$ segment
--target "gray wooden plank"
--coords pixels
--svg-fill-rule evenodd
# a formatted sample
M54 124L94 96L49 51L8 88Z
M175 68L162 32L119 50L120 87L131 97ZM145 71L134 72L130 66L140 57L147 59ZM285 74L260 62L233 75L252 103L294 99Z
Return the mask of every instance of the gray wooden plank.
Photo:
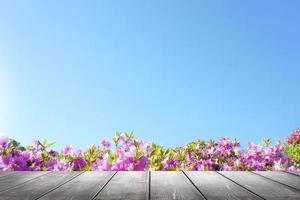
M212 171L185 171L185 173L198 188L207 199L220 200L226 199L231 200L243 199L248 200L256 200L261 199L261 198L243 188L231 181L222 176L216 172Z
M300 172L287 172L298 176L300 176Z
M95 200L115 200L120 199L141 200L148 200L148 192L149 187L148 176L148 172L142 171L121 171L123 172L118 172L112 179L104 188L95 198Z
M16 172L8 176L0 177L0 192L4 191L8 189L19 185L36 178L40 176L46 175L47 174L51 172L46 172L38 171L32 172L27 171L25 172Z
M17 172L13 171L1 171L0 173L0 177L8 176Z
M152 173L151 171L150 184L150 199L153 200L168 200L170 199L175 200L179 199L184 200L201 199L205 199L201 194L191 182L183 173L184 172L168 171L153 171Z
M298 190L300 190L300 177L294 176L294 175L283 172L269 171L254 171L253 173L257 174L259 175L270 179L276 181L294 188Z
M299 200L300 198L300 193L296 190L290 188L280 184L259 176L250 172L228 172L222 171L224 172L218 172L220 173L226 177L237 183L260 196L266 199L280 200L284 199L295 200Z
M41 200L90 200L107 182L113 175L115 172L109 171L111 172L98 172L94 171L92 172L86 172L82 174L74 179L42 197L38 199Z
M65 183L75 177L82 173L83 172L76 172L72 171L74 172L54 172L41 176L9 190L3 191L5 192L0 193L1 197L1 200L10 200L15 199L15 200L19 199L26 200L35 199L39 197L50 190L53 189L58 186Z

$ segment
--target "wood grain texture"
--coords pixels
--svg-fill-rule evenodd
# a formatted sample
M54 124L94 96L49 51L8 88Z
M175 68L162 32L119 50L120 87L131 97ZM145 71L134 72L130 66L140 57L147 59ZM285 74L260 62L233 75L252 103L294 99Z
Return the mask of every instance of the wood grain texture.
M104 188L95 198L95 200L116 200L120 199L141 200L147 200L148 198L148 191L149 187L148 176L148 172L137 172L124 171L122 172L118 172L112 179Z
M19 185L36 178L40 176L46 175L47 174L51 172L44 172L38 171L40 172L17 172L10 174L12 175L0 177L0 192L7 190L11 188Z
M156 200L181 199L187 200L194 199L212 199L216 200L223 199L244 199L248 200L253 199L270 199L279 200L283 199L289 200L300 199L300 176L283 172L183 172L152 171L150 178L147 172L61 172L0 172L0 200L24 200L28 199L51 200L79 200L106 199L104 200L119 199L141 200L148 199Z
M12 171L14 172L5 171L1 171L0 173L0 177L2 177L14 174L15 173L17 172Z
M293 174L299 176L300 176L300 172L289 172L287 173Z
M201 194L185 175L181 172L163 171L154 171L151 174L150 200L169 200L171 199L174 200L180 199L182 200L205 199Z
M270 179L281 183L292 187L300 191L300 177L294 176L294 175L283 172L267 171L256 171L252 173L254 173Z
M82 174L74 179L51 192L41 198L38 199L40 200L90 200L105 184L109 179L115 172L98 172L92 171L94 172L86 172Z
M280 200L284 199L295 200L299 200L300 198L300 193L297 191L285 186L254 174L250 172L218 172L235 182L239 184L257 194L266 199Z
M60 185L68 181L82 172L53 172L42 176L38 177L34 179L4 192L0 193L0 195L4 194L6 195L1 196L0 200L20 200L18 199L27 200L36 199L45 193L59 185Z
M185 173L199 189L207 199L218 200L237 200L241 199L248 200L257 200L262 199L257 196L251 193L238 185L222 176L216 172L209 172L189 171L185 171Z

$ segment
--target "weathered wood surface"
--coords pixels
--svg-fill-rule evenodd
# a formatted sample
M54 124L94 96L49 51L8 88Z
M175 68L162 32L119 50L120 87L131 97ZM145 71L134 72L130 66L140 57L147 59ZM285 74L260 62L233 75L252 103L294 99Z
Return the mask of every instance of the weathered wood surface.
M300 172L290 172L288 173L296 175L300 176Z
M156 200L160 199L164 200L183 199L187 200L202 199L214 200L225 199L241 200L272 199L296 199L300 200L300 175L283 172L197 172L193 171L177 172L152 171L150 172L0 172L0 200L38 200L98 200L103 199L107 200L116 199L143 200Z
M121 199L142 200L146 200L150 197L148 197L149 182L148 172L118 172L113 178L95 198L95 199L100 200L114 200Z
M35 199L41 196L49 191L66 182L79 175L81 173L79 172L71 172L67 173L59 172L52 172L42 176L40 176L36 178L31 180L5 191L3 197L0 192L0 196L1 195L0 199L2 200L19 199L28 200Z
M0 192L3 192L7 190L17 186L21 184L23 184L38 177L45 175L50 172L16 172L8 176L6 176L0 177Z
M227 179L216 172L205 172L189 171L185 171L186 174L207 199L221 200L225 199L232 200L239 199L256 200L261 199L261 198L236 184L233 182Z
M300 195L299 191L293 189L285 186L285 185L275 182L258 175L251 172L220 172L220 174L224 175L224 176L245 188L250 191L251 191L256 194L265 199L281 200L285 199L294 200L299 200L300 199Z
M2 177L10 175L14 173L17 173L15 172L11 172L3 171L5 172L0 172L0 177Z
M291 174L290 174L283 172L254 172L252 173L258 174L269 179L286 185L300 191L300 178Z
M153 171L152 173L151 171L150 182L150 199L156 200L163 199L161 200L174 199L188 200L197 199L205 199L202 195L192 183L184 174L183 172L161 171Z
M88 200L93 198L104 186L115 173L116 172L86 172L65 184L53 191L47 194L40 198L42 200L62 200L66 199L79 200Z

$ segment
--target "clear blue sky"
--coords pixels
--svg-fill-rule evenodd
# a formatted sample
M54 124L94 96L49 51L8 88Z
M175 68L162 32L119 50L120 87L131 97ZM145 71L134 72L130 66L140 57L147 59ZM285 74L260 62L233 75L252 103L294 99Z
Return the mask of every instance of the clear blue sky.
M263 137L284 138L288 132L300 126L300 1L259 0L255 1L140 1L66 1L1 1L0 6L0 127L1 133L15 138L23 144L28 144L35 138L46 138L57 141L57 149L69 143L81 149L104 138L111 138L116 130L125 131L134 130L139 138L160 143L169 146L180 145L197 138L216 139L224 135L240 138L244 145L249 141L259 142Z

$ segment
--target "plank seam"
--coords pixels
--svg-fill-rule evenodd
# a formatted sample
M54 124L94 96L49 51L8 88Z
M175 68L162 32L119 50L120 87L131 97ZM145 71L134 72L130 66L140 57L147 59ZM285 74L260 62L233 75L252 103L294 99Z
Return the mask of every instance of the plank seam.
M300 173L299 175L297 174L286 171L283 172L289 174L299 177L300 177Z
M151 171L148 171L148 183L149 181L148 186L148 200L151 200Z
M36 177L28 180L19 184L13 186L9 188L5 189L1 191L0 192L1 193L12 189L18 187L31 181L46 175L51 173L53 172L49 172L44 174L43 174ZM29 173L31 172L27 172L25 173ZM16 174L15 172L14 174Z
M119 171L114 171L116 172L112 174L112 175L106 182L99 190L90 200L94 200L101 192L112 179L117 173Z
M42 194L38 197L37 196L34 200L40 199L42 197L57 189L63 185L69 182L79 176L85 172L80 172L82 173L77 173L79 174L75 176L60 184L52 188L48 191Z
M184 171L181 171L184 175L191 183L196 189L203 197L205 200L208 200L205 196L201 191L195 184L188 176Z
M250 172L258 176L262 177L266 179L274 182L282 185L293 189L298 191L299 193L300 190L296 188L295 188L292 186L288 185L284 183L282 183L279 181L277 181L275 180L262 175L254 172Z
M266 199L258 194L257 194L251 190L247 188L235 181L229 178L221 173L217 171L216 172L227 179L231 181L237 185L241 187L251 193L262 199L266 200L268 199Z

